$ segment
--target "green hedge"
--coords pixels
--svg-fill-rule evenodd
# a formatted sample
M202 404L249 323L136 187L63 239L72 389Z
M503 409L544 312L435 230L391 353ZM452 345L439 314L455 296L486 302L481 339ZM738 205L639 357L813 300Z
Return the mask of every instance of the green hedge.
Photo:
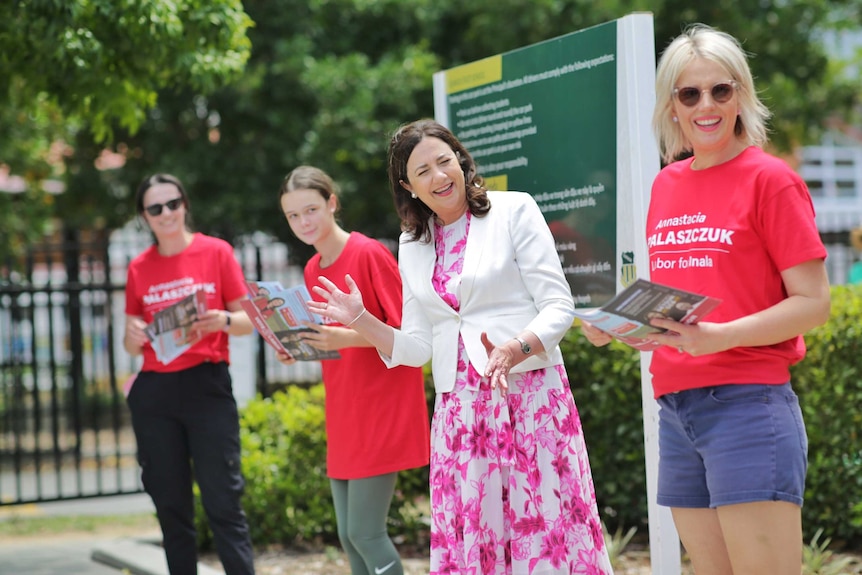
M838 544L859 545L862 541L862 444L860 438L862 413L862 286L834 286L832 290L832 309L830 321L806 334L807 357L792 368L792 381L801 403L809 439L809 464L803 513L805 540L810 540L819 527ZM616 526L645 525L647 514L639 360L637 352L614 341L609 349L594 349L581 335L578 329L573 329L562 343L571 385L582 419L601 513L612 532Z
M569 331L561 344L570 384L581 419L592 471L600 513L610 532L615 532L618 527L637 526L642 531L647 522L646 478L639 352L616 341L604 348L597 348L588 342L577 327Z
M808 348L807 358L792 368L793 385L799 396L809 440L809 463L803 517L807 541L820 526L834 542L862 543L862 442L859 437L862 426L862 348L862 285L850 286L836 286L832 288L832 309L830 321L809 333L805 338Z
M241 411L240 422L241 430L242 468L246 484L243 504L249 523L253 544L262 546L273 543L332 543L337 541L336 524L329 483L325 470L326 444L324 413L324 391L322 383L308 388L291 386L269 398L251 400ZM429 489L427 467L400 473L390 516L391 531L412 540L417 538L421 529L414 502ZM211 548L212 538L196 489L196 520L201 548Z
M792 370L794 387L800 397L809 437L809 469L803 517L806 541L820 528L837 543L862 543L862 450L859 433L862 416L862 287L834 287L831 321L807 335L808 357ZM241 412L241 436L246 490L244 504L256 545L305 541L336 541L335 522L325 464L323 388L321 384L307 389L291 386L269 398L251 401ZM635 526L646 533L647 513L639 353L615 341L607 348L593 348L575 327L561 343L572 389L581 416L601 513L610 531ZM401 473L390 516L390 532L412 542L422 535L422 527L413 503L428 492L428 467ZM198 525L203 546L209 545L210 536L198 503ZM426 386L430 410L433 406L433 387L428 376Z

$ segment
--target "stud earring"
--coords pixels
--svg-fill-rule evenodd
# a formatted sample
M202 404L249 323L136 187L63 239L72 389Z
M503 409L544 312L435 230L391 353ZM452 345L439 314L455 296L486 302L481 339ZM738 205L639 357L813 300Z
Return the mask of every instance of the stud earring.
M673 116L672 119L673 122L676 123L678 122L678 120L677 116Z
M411 193L411 197L412 199L416 199L417 197L418 196L414 193Z

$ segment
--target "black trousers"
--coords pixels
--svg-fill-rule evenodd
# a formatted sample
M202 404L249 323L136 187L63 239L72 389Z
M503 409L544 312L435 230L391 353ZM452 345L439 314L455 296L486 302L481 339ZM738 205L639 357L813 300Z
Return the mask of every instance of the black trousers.
M173 575L195 575L197 571L197 537L194 521L193 477L197 481L218 554L227 575L250 575L254 574L253 553L246 517L240 503L245 483L241 474L238 412L226 363L205 363L174 373L140 372L126 400L131 412L144 488L153 500L162 532L169 571Z

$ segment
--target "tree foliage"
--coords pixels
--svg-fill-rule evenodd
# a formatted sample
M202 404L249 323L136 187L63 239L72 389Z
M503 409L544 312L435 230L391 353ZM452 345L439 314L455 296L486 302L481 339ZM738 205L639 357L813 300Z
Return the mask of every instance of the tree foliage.
M210 93L242 73L251 48L246 32L252 22L238 0L11 0L0 3L0 130L0 161L31 183L28 202L3 197L3 204L22 208L6 210L0 220L4 231L0 254L43 230L38 221L22 226L24 236L7 232L23 217L33 218L33 207L23 208L30 200L39 204L53 204L40 185L44 179L74 177L66 173L65 148L62 143L73 143L80 137L107 144L116 130L135 132L158 100L159 91L185 85L199 93ZM102 208L85 212L87 218L104 219L101 209L110 205L101 201ZM76 164L93 163L95 155L84 160L84 152L75 150ZM61 196L59 210L77 203ZM85 152L97 155L101 150L92 145ZM70 195L74 195L74 182L68 182Z
M826 29L845 26L847 22L859 22L860 3L855 0L800 0L778 1L744 0L731 4L724 3L693 3L682 0L664 0L662 13L680 15L677 20L666 18L656 19L656 48L660 51L678 34L684 24L699 22L713 24L737 37L750 55L750 62L761 97L773 113L770 136L771 144L784 153L790 151L796 146L815 143L828 115L848 113L859 103L860 78L849 81L834 73L820 40Z
M6 57L0 60L0 80L8 83L0 93L19 106L47 95L68 118L80 118L99 140L106 140L115 124L134 131L144 119L146 111L155 104L159 90L174 85L187 85L203 92L210 92L242 71L251 49L245 32L251 23L239 0L160 0L145 2L130 0L19 0L4 3L0 13L0 37Z
M32 81L32 93L53 95L46 101L66 116L71 109L83 123L70 142L73 154L66 159L68 191L57 202L59 209L78 226L98 221L108 226L120 225L132 216L131 190L146 173L168 170L183 179L190 192L198 228L229 238L258 229L289 240L289 233L278 208L276 191L283 177L297 164L312 163L329 171L342 186L343 224L374 236L394 238L399 230L386 180L385 154L389 134L402 122L433 115L432 76L435 71L507 51L644 10L654 11L657 52L688 23L705 22L734 34L753 55L752 66L764 98L773 111L772 143L783 151L815 140L826 116L850 110L858 103L859 79L849 80L827 59L819 40L822 31L858 17L858 0L744 0L734 3L693 3L680 0L534 0L526 3L518 0L245 0L242 17L236 2L208 0L146 3L168 19L143 27L138 17L130 30L139 39L143 30L156 30L168 39L168 48L115 39L119 46L109 51L85 35L59 55L61 77ZM190 30L213 12L236 16L221 34L203 35L224 49L220 79L230 75L242 64L244 40L238 36L247 32L252 52L241 75L228 85L215 88L214 76L203 74L188 82L202 59L191 60ZM115 0L76 2L89 8L74 10L56 7L68 2L14 2L46 21L39 30L54 30L47 21L57 19L56 29L67 30L75 18L83 18L96 30L107 12L119 20L128 6ZM112 149L125 157L124 167L99 171L92 162L103 150L101 136L114 130ZM66 57L82 50L131 64L77 66ZM8 52L2 67L17 70L27 67ZM52 136L49 122L37 140L45 144ZM254 21L254 27L245 29L244 13ZM301 260L308 254L297 246L294 255ZM184 25L183 40L171 33ZM78 78L66 90L63 78ZM168 11L172 5L183 5L186 11ZM35 61L54 62L45 55ZM70 92L68 98L53 93Z

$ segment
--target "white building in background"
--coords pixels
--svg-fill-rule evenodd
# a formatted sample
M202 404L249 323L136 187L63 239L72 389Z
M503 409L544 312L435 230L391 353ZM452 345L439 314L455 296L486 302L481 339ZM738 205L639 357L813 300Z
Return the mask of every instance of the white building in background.
M827 134L821 145L804 147L801 152L800 174L807 183L817 210L816 221L821 232L830 233L843 233L862 225L862 142L858 145L836 142L833 134Z
M803 147L799 153L799 172L808 185L814 203L818 228L823 234L837 236L846 245L850 230L862 226L862 126L843 126L834 127L828 131L819 145ZM845 71L853 77L860 77L862 70L858 67L862 61L862 29L858 30L830 31L824 34L823 42L831 56L849 63ZM829 280L834 284L846 283L851 264L862 256L849 246L840 244L829 244Z

